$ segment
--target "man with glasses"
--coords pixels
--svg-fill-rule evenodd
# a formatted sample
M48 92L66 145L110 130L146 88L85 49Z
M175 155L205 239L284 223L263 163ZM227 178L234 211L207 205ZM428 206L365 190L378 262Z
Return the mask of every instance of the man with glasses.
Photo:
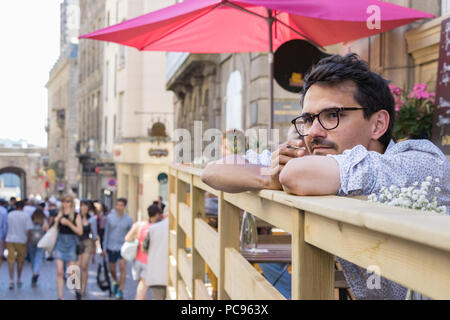
M450 166L446 157L434 144L427 140L408 140L396 144L392 139L392 131L394 119L394 100L388 86L388 82L379 75L370 71L366 63L355 54L348 54L344 56L334 55L321 60L305 78L301 100L302 114L292 121L301 139L292 139L281 145L278 150L271 154L270 175L262 174L261 168L269 163L254 165L248 163L232 164L219 160L207 166L202 175L202 180L214 188L228 192L241 192L249 190L272 189L283 189L287 192L298 195L336 195L345 196L368 195L391 185L402 187L412 186L415 181L424 181L427 176L440 179L439 186L442 191L437 195L438 205L446 205L450 211ZM367 280L371 273L343 259L338 259L343 268L345 277L357 299L405 299L407 289L382 277L380 289L367 289Z

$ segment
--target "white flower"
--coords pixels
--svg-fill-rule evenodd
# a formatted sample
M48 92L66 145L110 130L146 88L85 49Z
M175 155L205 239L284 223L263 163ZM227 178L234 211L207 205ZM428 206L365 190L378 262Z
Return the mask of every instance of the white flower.
M438 193L442 190L438 187L435 187L435 192Z
M440 181L439 178L436 178L434 181L437 183L441 182Z
M426 181L429 182L431 182L433 180L432 177L433 176L428 176L427 178L426 176Z

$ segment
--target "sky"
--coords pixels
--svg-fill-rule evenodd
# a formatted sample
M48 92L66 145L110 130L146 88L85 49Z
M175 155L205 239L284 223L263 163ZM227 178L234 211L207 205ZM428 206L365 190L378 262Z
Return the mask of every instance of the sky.
M44 128L47 116L47 90L45 86L49 78L49 72L59 56L59 48L60 4L63 0L14 0L10 1L0 1L0 30L2 30L0 58L0 138L16 140L23 139L34 145L46 147L47 143L47 135Z

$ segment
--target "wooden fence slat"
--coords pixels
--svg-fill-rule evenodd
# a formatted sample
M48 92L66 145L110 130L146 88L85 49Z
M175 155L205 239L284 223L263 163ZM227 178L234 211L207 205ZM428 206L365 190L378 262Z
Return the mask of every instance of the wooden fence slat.
M235 206L240 208L269 223L288 232L292 232L291 217L291 207L277 203L267 199L261 198L256 193L246 192L244 193L240 193L234 194L224 193L224 199Z
M260 274L256 270L235 248L225 248L225 267L226 271L225 278L225 289L230 298L234 300L285 300L284 296L276 289Z
M183 203L179 203L179 225L190 239L192 239L192 216L191 209L187 204Z
M211 296L209 294L207 289L204 284L202 280L198 279L195 279L195 291L194 299L197 300L212 300Z
M178 295L177 299L180 300L192 300L192 299L187 290L186 285L183 280L179 279L178 282L177 291Z
M215 275L219 275L219 237L217 232L204 221L198 217L195 221L196 237L195 246L198 251L203 258L203 259L209 266Z
M191 259L186 253L184 249L179 249L178 254L178 261L177 259L178 270L180 275L190 292L193 292L192 284L192 270Z
M291 209L292 217L291 219L293 228L292 239L292 299L300 299L304 300L319 299L326 299L330 300L334 299L334 256L305 242L305 216L304 212L297 209Z
M435 299L450 299L450 253L423 245L419 243L398 238L363 228L338 222L327 218L308 213L306 213L306 226L305 241L317 247L365 268L372 266L379 268L381 275L398 283L415 290Z

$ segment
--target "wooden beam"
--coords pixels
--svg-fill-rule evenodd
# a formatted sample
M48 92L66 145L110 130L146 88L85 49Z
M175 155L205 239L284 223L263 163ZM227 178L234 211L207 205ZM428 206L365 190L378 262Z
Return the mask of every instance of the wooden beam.
M375 266L379 268L381 275L402 285L435 299L450 299L450 253L415 242L394 237L386 234L339 222L310 213L306 213L305 226L305 241L315 246L356 264L364 268Z
M308 299L326 299L330 300L334 299L334 256L305 242L305 216L304 212L297 209L291 209L291 219L293 228L292 239L292 300L301 299L303 300Z
M179 273L184 282L191 293L193 291L192 272L191 258L187 255L184 249L179 249L178 254L178 259L177 261Z
M219 275L219 237L218 233L203 220L198 217L195 221L196 236L195 243L195 247L204 260L209 266L215 275Z
M270 200L259 197L257 193L246 192L244 193L240 193L234 194L224 193L224 199L240 209L244 210L265 221L288 232L292 231L290 207Z
M208 192L217 196L219 195L220 191L217 190L212 188L203 182L199 176L193 176L193 185L198 188Z
M169 279L172 286L176 287L177 271L177 267L176 260L175 256L169 255Z
M176 250L176 243L177 239L175 230L170 230L169 233L169 254L171 254L175 256L177 251Z
M225 251L225 267L226 271L225 278L225 289L231 299L236 300L285 300L284 296L276 289L260 274L256 270L235 248L227 248Z
M225 275L227 271L225 263L225 248L233 248L239 250L239 239L240 217L241 209L225 201L222 192L219 196L219 211L218 216L219 220L218 224L219 236L219 265L218 284L218 296L219 300L228 300L229 297L225 289Z
M178 296L177 295L177 300L192 300L192 298L188 292L186 286L186 285L183 280L180 279L178 282L177 290Z
M186 201L187 193L186 183L183 182L177 178L176 181L176 200L177 206L176 215L176 252L175 256L177 259L177 268L179 268L179 260L178 253L180 249L184 249L186 245L186 235L185 233L179 224L180 218L180 214L179 205ZM179 270L177 270L176 275L176 279L175 284L178 284L180 277ZM179 299L178 285L175 285L176 291L176 299Z
M211 296L209 294L207 289L204 284L202 280L198 279L195 279L195 288L194 293L195 291L194 298L196 300L212 300Z
M176 203L177 198L175 193L171 193L169 196L169 210L170 214L176 217L177 213L177 201Z
M186 183L190 184L191 182L191 175L188 173L184 172L180 170L178 170L178 179Z
M193 289L192 294L194 298L197 295L196 290L195 280L203 280L205 277L205 263L203 259L196 248L195 244L199 235L198 231L195 227L195 219L201 219L205 217L205 192L197 187L194 186L194 177L195 176L191 175L191 197L190 201L191 205L191 219L190 224L192 227L192 261L192 273Z
M191 207L184 203L179 203L179 213L178 217L179 225L183 230L188 237L192 240L192 218Z

